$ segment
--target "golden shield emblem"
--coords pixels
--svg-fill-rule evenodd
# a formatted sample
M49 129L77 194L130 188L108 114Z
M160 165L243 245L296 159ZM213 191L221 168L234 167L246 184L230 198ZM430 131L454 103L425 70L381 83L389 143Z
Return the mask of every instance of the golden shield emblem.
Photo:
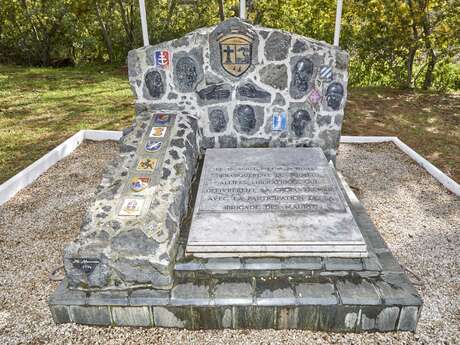
M222 67L229 73L234 76L237 77L241 75L250 67L252 58L252 39L242 34L229 34L231 35L226 35L219 39L220 50Z

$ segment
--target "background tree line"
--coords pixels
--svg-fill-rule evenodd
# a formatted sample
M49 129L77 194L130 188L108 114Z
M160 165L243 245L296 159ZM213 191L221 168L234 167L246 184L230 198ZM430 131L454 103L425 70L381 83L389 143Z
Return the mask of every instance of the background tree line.
M460 0L344 0L341 47L349 51L351 56L350 81L353 86L382 85L386 86L446 90L460 90ZM75 64L98 63L124 64L127 52L142 45L138 0L0 0L0 63L9 63L39 66L59 66ZM248 0L248 18L254 23L293 32L328 42L332 41L334 29L336 0ZM208 0L146 0L150 40L151 44L179 37L197 28L216 24L222 19L238 15L238 1Z

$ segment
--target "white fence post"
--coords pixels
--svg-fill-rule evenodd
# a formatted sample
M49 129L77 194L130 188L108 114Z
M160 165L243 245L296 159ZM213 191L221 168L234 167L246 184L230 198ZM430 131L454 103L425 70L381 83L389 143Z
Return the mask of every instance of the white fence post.
M341 20L342 14L343 0L337 0L336 19L335 24L334 41L333 45L337 47L339 46L340 35L341 27Z
M148 46L149 44L148 30L147 23L146 11L145 4L145 0L139 0L140 11L142 30L144 46Z
M244 0L240 0L240 19L246 19L246 1Z

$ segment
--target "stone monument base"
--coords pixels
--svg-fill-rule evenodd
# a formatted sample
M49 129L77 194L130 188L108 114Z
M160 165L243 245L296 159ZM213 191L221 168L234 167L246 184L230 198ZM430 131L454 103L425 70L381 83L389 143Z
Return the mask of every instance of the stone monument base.
M56 323L75 323L92 325L177 327L191 329L250 328L299 329L352 332L371 331L415 331L422 305L421 299L372 223L363 207L343 181L339 180L340 187L367 245L368 257L360 258L307 257L267 258L192 258L184 256L186 239L182 240L175 267L175 284L171 290L158 290L141 286L127 290L98 290L86 291L69 289L64 280L49 301L51 312Z

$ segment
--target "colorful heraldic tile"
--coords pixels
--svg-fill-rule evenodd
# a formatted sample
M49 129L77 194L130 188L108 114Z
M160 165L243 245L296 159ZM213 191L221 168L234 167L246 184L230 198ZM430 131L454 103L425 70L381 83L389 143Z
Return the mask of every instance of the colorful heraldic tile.
M122 206L119 212L120 217L121 216L137 216L141 215L142 209L145 201L144 199L134 198L128 198L123 200Z
M151 130L149 137L154 138L162 138L165 136L167 129L167 127L153 127Z
M287 129L287 116L286 112L276 112L273 114L272 123L272 130L275 131L282 131Z
M221 64L225 71L236 77L241 75L251 66L252 44L252 38L241 34L230 34L220 37L219 41L221 57Z
M321 95L319 91L315 88L313 88L309 93L307 97L310 103L314 105L315 104L316 104L320 101L322 96Z
M170 62L170 56L169 51L165 50L161 50L163 51L155 51L155 63L156 67L163 68L169 68Z
M131 190L135 192L140 192L147 188L148 187L151 180L151 178L147 176L136 176L132 178L130 182Z
M139 161L137 165L137 170L142 171L146 171L150 172L154 171L155 168L157 163L157 159L147 158L146 158L139 160Z
M160 125L165 125L169 124L171 116L168 114L158 114L154 116L156 117L155 118L154 123Z
M332 79L332 67L330 66L321 66L320 69L320 79L328 81L331 81Z
M157 140L151 139L149 140L148 140L145 146L145 150L148 152L156 152L160 150L162 145L162 142Z

